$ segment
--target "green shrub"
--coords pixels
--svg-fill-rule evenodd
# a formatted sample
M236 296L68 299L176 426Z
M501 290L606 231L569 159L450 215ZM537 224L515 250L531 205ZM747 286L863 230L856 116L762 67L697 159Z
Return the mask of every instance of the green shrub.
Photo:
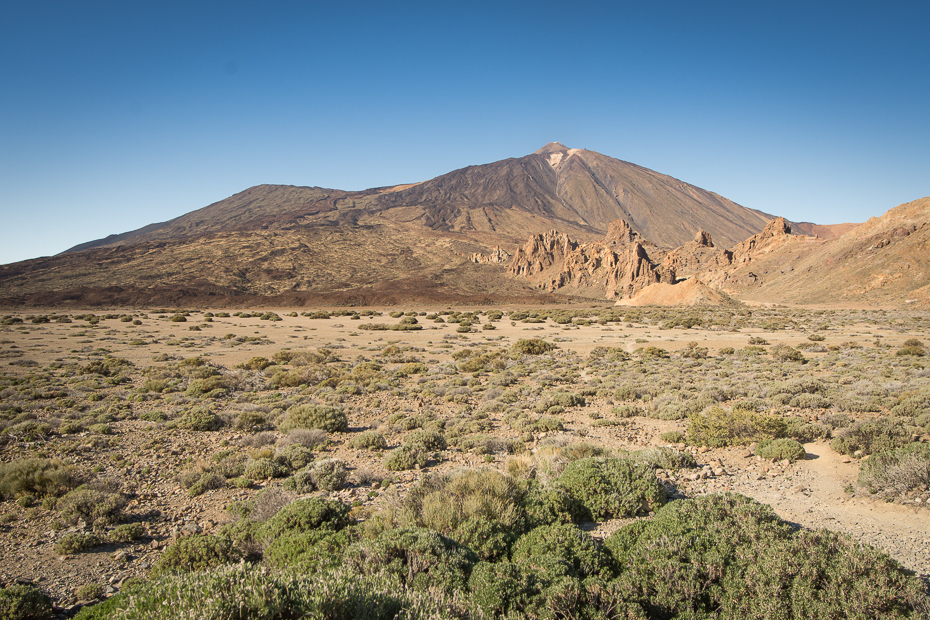
M857 421L853 426L836 431L835 437L830 444L833 449L842 454L853 454L858 451L867 454L874 454L906 446L911 443L912 433L905 427L907 419L883 417Z
M350 442L350 446L357 450L366 449L372 451L380 451L387 448L387 444L386 440L382 434L375 430L368 430L361 433L353 438Z
M56 553L69 555L79 553L90 548L104 544L105 541L95 534L89 533L72 532L64 535L56 542L55 547Z
M287 475L287 468L269 458L260 458L252 461L246 466L243 475L252 480L265 480L275 478L283 477Z
M195 431L215 431L222 427L222 420L207 407L201 406L195 406L186 410L175 422L176 426L180 428Z
M82 486L70 492L59 500L57 506L64 522L72 525L82 521L89 525L104 525L112 523L121 518L121 512L128 499L120 493L111 492L90 487Z
M405 441L405 445L413 446L417 446L428 452L438 452L446 449L447 445L446 439L442 433L434 430L419 430L410 434Z
M348 475L348 471L345 465L342 461L335 459L325 459L314 463L306 468L309 473L315 486L319 489L327 491L335 491L344 487L346 483Z
M294 471L302 469L313 462L313 451L309 448L297 443L289 445L278 451L274 458L274 460L291 471Z
M243 564L221 567L209 571L185 574L165 574L139 586L126 589L105 601L81 610L75 620L103 620L116 617L126 620L179 620L192 618L219 619L281 620L291 618L392 620L396 618L417 618L423 620L444 620L450 618L467 618L470 612L461 597L448 595L437 591L423 592L411 589L390 574L366 575L344 568L333 571L301 572L290 570L269 570L263 566Z
M469 580L469 587L472 599L487 617L519 617L529 606L534 583L522 566L508 562L494 562L482 561L475 565Z
M102 584L95 582L91 582L80 586L75 592L76 598L81 601L92 601L103 597L105 593L105 588Z
M428 453L419 446L415 445L403 445L394 449L388 454L383 463L385 468L390 471L399 471L413 469L418 466L425 467L429 461Z
M565 567L570 575L579 578L594 576L608 577L612 571L609 557L601 549L592 537L572 524L559 524L537 527L520 538L513 547L512 560L515 564L523 564L532 567L549 569L554 562Z
M314 572L336 568L342 565L345 549L358 538L346 530L335 531L329 530L288 530L270 540L264 550L262 559L278 568L291 568L306 572Z
M799 460L803 460L806 456L806 452L801 444L794 439L788 438L780 438L782 439L764 440L759 443L754 453L761 458L773 460L788 460L792 462Z
M658 481L652 468L623 459L595 457L580 459L569 463L556 482L572 499L573 514L577 520L599 520L629 516L661 506L665 500L664 488Z
M533 338L529 339L519 339L512 347L513 351L519 354L532 355L542 355L556 348L555 345L539 338Z
M349 506L338 500L314 497L292 501L262 525L261 535L263 539L271 540L288 532L315 530L339 531L351 524L352 520L349 516Z
M26 494L42 497L55 497L63 495L80 484L81 477L76 469L72 465L57 459L24 458L0 465L0 493L5 498L9 499Z
M116 542L131 542L145 536L145 527L140 523L126 523L115 527L108 535L109 540Z
M467 521L475 519L483 519L493 523L499 523L505 531L521 531L524 526L522 502L523 491L513 479L493 469L482 468L455 471L449 474L424 477L419 484L409 490L402 505L399 519L402 525L424 527L449 536Z
M209 490L219 489L226 486L226 478L221 474L214 472L205 472L188 490L190 497L195 497L203 494Z
M660 439L665 442L670 443L683 443L686 441L686 437L685 433L679 430L674 430L665 432L660 435Z
M229 538L212 535L202 535L196 534L179 539L165 550L156 562L151 572L155 576L169 572L187 572L200 571L239 561L241 554L233 545Z
M917 618L927 599L920 583L892 560L845 537L827 532L793 531L789 524L781 521L769 507L737 494L721 494L671 502L658 511L653 520L633 523L613 533L604 543L622 572L617 584L644 608L650 617L669 618L743 618Z
M52 615L52 602L50 598L35 586L14 584L0 589L0 620L45 620Z
M347 549L345 557L347 565L363 574L387 573L397 578L404 584L420 590L434 588L438 591L450 592L465 589L473 566L479 559L473 552L454 541L433 531L420 528L403 528L384 531L374 539L357 542Z
M689 416L688 441L695 445L705 445L713 447L721 447L744 444L783 436L788 426L779 416L736 408L729 410L713 407L703 412Z
M693 468L697 466L695 459L690 453L684 452L680 452L674 449L666 447L659 447L644 449L624 454L621 458L628 459L636 463L642 464L652 469L659 469L672 470L686 468Z
M322 405L309 404L293 405L289 408L283 421L279 425L279 430L286 432L291 429L316 429L328 432L346 432L348 428L347 416L342 408Z
M914 443L903 447L875 454L861 464L858 482L870 492L887 496L902 495L916 489L925 489L930 483L930 444Z

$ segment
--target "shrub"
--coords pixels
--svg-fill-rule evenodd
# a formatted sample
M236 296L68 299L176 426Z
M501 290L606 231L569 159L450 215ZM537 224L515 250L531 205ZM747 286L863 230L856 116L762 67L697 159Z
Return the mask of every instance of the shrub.
M130 542L139 539L145 535L145 527L140 523L126 523L116 527L109 533L108 538L115 542Z
M434 588L438 591L450 592L465 589L473 566L479 559L473 552L454 541L433 531L420 528L405 528L384 531L374 539L355 543L347 549L345 557L347 564L362 574L387 573L397 578L404 584L420 590Z
M390 471L399 471L413 469L418 466L425 467L428 462L428 454L420 446L414 445L403 445L392 450L384 460L384 468Z
M14 584L0 589L0 620L44 620L52 616L52 602L50 598L35 586Z
M188 490L190 497L195 497L201 495L210 490L222 488L226 486L226 478L221 474L213 472L205 472Z
M328 432L346 432L348 428L347 416L342 408L322 405L309 404L293 405L288 411L284 419L279 425L279 430L286 431L293 429L316 429Z
M364 449L372 451L380 451L387 448L387 443L385 438L380 432L373 430L369 430L361 433L353 438L350 442L351 447L359 450Z
M836 431L835 437L830 444L833 449L842 454L853 454L858 451L867 454L874 454L906 446L911 442L912 434L905 426L905 419L897 418L880 417L874 419L857 421L853 426Z
M257 620L297 618L389 620L395 618L420 618L424 620L439 620L468 617L469 613L461 598L436 591L422 592L412 589L390 574L364 575L346 568L309 573L286 570L268 571L267 567L242 564L220 567L210 571L186 574L166 574L144 584L121 592L107 600L82 610L75 620L101 620L118 617L128 620L181 620L187 618L247 618Z
M784 436L787 425L779 416L736 408L727 411L716 406L704 411L690 416L687 433L689 442L695 445L705 445L713 447L721 447L744 444Z
M640 512L650 510L663 504L665 500L665 492L651 468L623 459L592 457L570 462L556 482L572 499L573 515L580 520L600 520L635 515Z
M625 454L621 457L645 465L653 469L663 469L670 470L686 468L692 468L697 466L695 459L690 453L682 452L666 447L659 447L640 450Z
M806 453L802 445L794 439L788 438L781 438L772 440L764 440L759 443L754 453L761 458L773 460L788 460L792 462L805 459Z
M61 460L27 458L15 460L0 466L0 494L8 499L27 494L42 497L59 497L80 484L81 477L73 466Z
M316 487L322 490L329 491L335 491L344 487L346 483L348 475L348 471L345 465L342 461L335 459L325 459L309 465L307 469Z
M604 544L623 571L617 584L642 605L650 617L691 617L756 618L773 617L773 610L779 610L778 617L891 618L919 617L918 607L927 603L919 582L887 557L839 535L823 531L796 533L768 507L740 495L722 494L672 502L657 512L653 520L633 523L613 533Z
M448 535L460 527L468 520L481 519L501 524L506 531L521 530L523 526L522 491L513 479L495 470L483 468L457 471L450 474L424 477L419 484L409 491L402 506L400 519L402 524L423 527Z
M79 553L87 549L104 544L105 541L95 534L89 533L72 532L64 535L56 542L55 547L56 553L69 555Z
M410 434L407 438L404 443L410 446L418 446L424 450L430 452L435 452L444 450L447 446L446 438L440 432L433 430L419 430Z
M926 488L930 483L930 444L913 443L907 446L875 454L863 463L859 475L858 482L870 492L887 496L905 494L915 489Z
M254 480L264 480L274 478L283 477L287 475L287 469L283 466L271 459L267 458L260 458L250 462L246 467L243 474L247 478Z
M86 524L103 525L115 522L120 518L122 509L127 503L126 497L119 493L83 486L70 492L58 501L57 507L61 511L62 521L73 525L83 520Z
M564 566L573 577L581 578L596 576L608 577L611 573L609 558L600 548L592 537L572 524L559 524L537 527L520 538L513 547L512 560L515 564L523 564L531 567L548 569L554 563Z
M684 443L686 440L686 434L679 430L673 430L665 432L660 435L660 439L665 442L670 443Z
M338 500L314 497L305 499L300 499L288 504L263 525L261 532L262 539L270 540L290 532L296 532L308 530L316 530L339 531L351 524L352 520L349 516L349 506Z
M221 419L208 408L203 406L194 406L185 411L175 422L177 427L194 431L215 431L220 429L223 423Z
M80 586L75 592L76 598L81 601L91 601L103 597L105 593L105 589L102 584L95 582L91 582Z
M473 601L487 617L512 617L518 617L528 606L533 586L531 578L521 566L510 562L494 562L482 561L475 565L469 580L469 587Z
M239 561L241 554L233 545L229 538L212 535L192 535L180 539L168 547L159 558L153 567L152 574L156 576L168 572L185 572L200 571Z
M295 443L286 446L278 451L274 458L274 460L291 471L299 470L310 464L313 460L313 453L311 449L299 444Z
M519 339L512 347L516 353L530 355L541 355L554 349L555 345L539 338L532 338L530 339Z

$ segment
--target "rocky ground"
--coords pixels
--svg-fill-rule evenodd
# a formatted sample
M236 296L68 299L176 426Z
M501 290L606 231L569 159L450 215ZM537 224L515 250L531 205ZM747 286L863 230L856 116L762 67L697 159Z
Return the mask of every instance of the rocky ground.
M12 434L9 414L0 458L5 464L24 457L63 458L99 480L113 480L129 498L123 517L144 524L145 536L133 542L105 544L80 553L62 554L54 547L64 533L88 530L88 524L64 525L57 509L8 497L0 506L0 582L32 582L50 594L63 609L79 603L76 590L94 582L114 593L130 578L144 577L168 544L179 536L194 532L215 532L233 518L225 509L235 502L253 499L267 488L281 488L282 479L258 480L248 489L229 484L194 497L178 482L179 473L226 451L254 456L261 447L256 431L235 428L236 413L269 401L276 392L284 399L309 395L305 388L259 387L251 397L234 391L209 403L226 423L219 430L199 432L141 419L146 412L169 411L201 400L170 393L138 399L147 369L199 356L227 372L257 355L271 358L277 351L331 349L347 364L360 358L380 360L386 373L415 358L427 366L427 374L398 378L393 387L367 388L338 398L349 414L349 433L329 433L328 442L315 449L317 456L342 460L349 469L349 485L331 494L357 506L359 516L418 481L424 473L483 466L506 469L510 455L479 450L455 440L424 469L387 471L382 453L352 448L349 440L362 429L380 429L392 449L407 436L401 420L429 411L432 417L453 421L463 410L488 411L485 436L520 441L526 456L555 445L585 442L612 450L632 450L669 444L661 434L687 428L687 420L651 418L649 403L635 402L641 414L602 424L622 402L608 395L590 394L585 405L557 412L564 429L521 434L511 427L504 408L486 407L498 372L456 373L452 352L470 347L486 351L506 350L519 338L541 337L560 346L556 355L517 368L518 386L542 386L509 406L531 410L553 384L572 390L607 375L591 361L598 346L621 349L635 358L644 347L657 346L671 352L675 373L682 373L680 353L694 343L709 350L710 376L743 374L784 381L802 375L827 379L854 359L840 352L806 350L807 366L742 368L742 358L729 360L722 350L747 347L748 338L765 336L770 346L807 343L812 326L829 322L827 343L879 341L894 362L893 349L912 336L926 339L930 324L923 315L823 314L782 309L759 311L741 326L659 329L662 319L648 314L611 324L569 325L498 320L494 330L459 333L454 324L420 320L423 331L389 332L358 330L360 323L398 322L389 316L314 320L277 310L283 321L268 322L256 317L190 317L186 323L170 322L171 313L133 311L139 326L113 317L89 326L86 321L33 323L21 312L24 323L0 327L0 350L6 387L0 393L0 405L52 420L52 431L38 437ZM717 448L681 443L672 447L693 453L699 468L656 472L682 497L732 490L771 505L781 517L801 527L836 530L881 549L910 569L930 579L930 493L926 490L884 502L855 489L860 460L836 453L826 440L805 443L806 459L793 463L768 461L754 455L752 446ZM61 434L53 428L64 420L86 417L100 404L128 403L133 415L108 422L110 433ZM80 365L107 355L132 361L127 383L86 388ZM902 392L930 384L925 358L916 358L881 379ZM25 398L23 385L43 373L64 387L56 399ZM605 535L621 523L589 524L595 535ZM388 362L381 353L390 345L406 350ZM271 427L265 440L270 446L287 436ZM862 382L880 369L860 368L855 380ZM454 379L462 379L468 391L455 396ZM793 410L814 420L826 412ZM672 377L682 390L688 381ZM834 352L842 360L828 365Z

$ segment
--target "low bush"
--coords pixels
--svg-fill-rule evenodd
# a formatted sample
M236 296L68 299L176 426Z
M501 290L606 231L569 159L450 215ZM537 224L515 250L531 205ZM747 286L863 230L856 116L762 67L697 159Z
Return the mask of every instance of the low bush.
M387 448L387 443L385 438L380 432L373 430L368 430L356 435L350 442L350 446L359 450L381 451Z
M308 471L313 482L316 488L327 491L335 491L344 487L348 477L348 471L345 465L342 461L335 459L324 459L308 466L305 471Z
M888 496L905 494L915 489L925 489L930 483L930 444L914 443L903 447L875 454L861 464L858 483L872 493Z
M14 584L0 589L0 620L45 620L52 616L52 602L50 598L35 586Z
M79 485L82 477L73 466L63 461L55 459L25 458L6 463L0 466L0 495L8 499L27 494L39 497L55 497L60 496Z
M349 506L338 500L313 497L293 501L280 510L270 519L264 523L261 532L261 537L267 540L271 540L286 533L313 530L340 531L352 523L349 514Z
M555 345L539 338L533 338L529 339L520 339L513 345L512 350L518 354L533 355L541 355L555 349Z
M652 468L626 459L594 457L580 459L569 463L555 483L571 497L574 517L578 520L599 520L631 516L654 509L663 504L666 498L664 488L658 481Z
M195 534L180 539L168 547L158 559L152 569L153 576L171 572L187 572L200 571L239 561L241 554L233 545L229 538L213 535L206 535Z
M174 421L177 427L180 428L195 431L215 431L220 429L223 423L221 419L207 407L203 406L194 406L183 412L181 416Z
M806 452L801 444L794 439L788 438L782 438L771 440L764 440L759 443L754 453L761 458L780 461L783 460L788 460L792 462L799 460L803 460L806 456Z
M292 429L315 429L327 432L346 432L348 428L347 416L342 408L323 405L309 404L293 405L277 428L281 431L287 432Z
M582 579L590 576L609 577L612 571L609 556L604 553L594 539L588 534L572 524L558 524L537 527L520 538L513 547L512 560L515 564L527 565L533 568L541 568L545 571L552 570L554 564L563 566L571 576Z
M413 469L418 466L423 468L427 465L429 458L428 453L419 446L413 445L403 445L394 449L388 454L383 463L385 468L390 471L399 471Z
M912 439L912 434L906 427L907 419L886 417L879 417L871 419L858 421L849 427L841 429L835 432L835 437L830 444L833 449L839 453L852 455L859 450L864 454L875 454L880 452L893 450L908 445Z
M398 579L405 585L420 590L434 589L440 592L451 592L465 589L473 566L480 560L473 552L451 539L430 530L419 528L404 528L384 531L374 539L360 541L347 548L345 556L346 564L356 571L368 575L385 573Z
M769 507L737 494L722 494L672 502L660 509L652 520L636 522L617 531L605 540L605 546L622 572L615 585L643 607L648 617L665 618L829 618L920 618L928 601L921 583L893 560L844 536L827 532L794 531L789 524L781 521Z
M85 550L104 544L105 541L98 535L91 533L72 532L64 535L57 541L54 548L56 553L68 555L79 553Z
M73 525L83 520L87 525L101 526L113 523L121 519L121 512L127 502L127 498L120 493L84 486L70 492L58 501L57 507L61 512L61 517L64 522Z
M729 411L716 406L702 412L690 416L687 433L689 442L695 445L704 445L712 447L721 447L747 444L752 442L781 437L785 433L787 425L780 417L770 414L735 408Z

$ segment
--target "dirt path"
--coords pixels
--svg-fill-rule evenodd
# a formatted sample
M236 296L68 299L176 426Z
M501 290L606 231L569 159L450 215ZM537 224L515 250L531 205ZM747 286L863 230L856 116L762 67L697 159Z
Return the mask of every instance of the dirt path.
M826 442L805 444L807 459L786 467L773 466L764 460L742 467L735 475L702 482L703 491L713 492L725 489L736 491L772 506L780 517L809 529L823 528L848 534L861 542L883 550L906 567L922 575L925 580L930 580L930 509L884 502L850 495L844 489L857 481L859 466L855 461L844 463L844 458L831 449ZM730 457L746 461L742 456ZM700 490L697 484L691 492Z

